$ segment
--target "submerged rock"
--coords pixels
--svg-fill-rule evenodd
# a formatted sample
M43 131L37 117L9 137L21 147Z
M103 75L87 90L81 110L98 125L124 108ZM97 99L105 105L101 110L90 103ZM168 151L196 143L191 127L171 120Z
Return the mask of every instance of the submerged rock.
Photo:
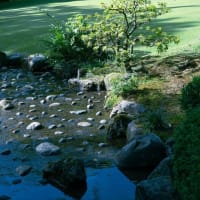
M53 185L61 190L65 193L75 198L80 199L87 189L86 176L84 165L82 161L77 159L70 158L66 158L66 159L58 161L59 162L48 163L48 165L43 171L43 178L44 178Z
M57 146L51 143L47 142L42 142L44 143L40 143L37 147L36 145L36 152L42 155L46 156L55 155L59 153L60 153L60 147Z
M20 166L16 168L16 172L21 176L25 176L26 175L31 171L32 167L28 165L24 165Z

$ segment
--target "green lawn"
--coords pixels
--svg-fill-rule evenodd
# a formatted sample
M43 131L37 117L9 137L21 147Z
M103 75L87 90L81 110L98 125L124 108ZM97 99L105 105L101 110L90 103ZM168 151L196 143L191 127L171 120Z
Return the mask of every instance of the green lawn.
M16 2L7 3L0 3L0 51L13 52L24 52L29 53L44 52L44 48L42 40L44 39L51 21L49 19L45 14L40 11L40 9L48 11L52 15L53 15L60 20L65 20L68 16L79 13L85 14L94 12L99 10L100 4L103 0L28 0L16 0ZM179 45L172 45L168 54L180 52L188 50L191 51L198 51L200 44L200 0L165 0L171 9L171 12L158 18L154 23L164 27L166 31L173 33L179 36L181 41Z

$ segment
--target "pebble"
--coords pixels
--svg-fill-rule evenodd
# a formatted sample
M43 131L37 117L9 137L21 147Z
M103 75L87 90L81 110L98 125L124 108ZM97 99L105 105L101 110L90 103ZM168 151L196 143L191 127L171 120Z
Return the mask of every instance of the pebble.
M107 146L107 143L100 143L99 142L98 147L103 147Z
M80 115L81 114L87 113L87 110L78 110L76 111L70 111L70 114Z
M81 127L88 127L92 126L92 124L88 122L79 122L77 125Z
M57 95L50 95L46 96L45 100L48 101L52 101L56 99L57 97Z
M99 123L102 124L106 124L107 122L107 120L106 119L102 119L102 121L101 119Z
M97 113L96 111L96 116L101 116L102 114L101 110L100 112L99 110Z
M50 103L49 107L56 107L61 105L59 102L55 102L51 104Z
M41 123L39 122L33 122L29 124L26 128L28 130L38 130L42 128L43 127Z
M36 112L38 110L34 109L29 110L30 113Z
M96 119L92 118L87 118L88 121L94 121Z
M57 135L61 135L65 133L62 131L55 131L54 134Z
M48 126L48 129L54 129L58 127L54 124L52 124Z
M48 117L53 118L55 118L59 116L55 114L54 114L53 114Z

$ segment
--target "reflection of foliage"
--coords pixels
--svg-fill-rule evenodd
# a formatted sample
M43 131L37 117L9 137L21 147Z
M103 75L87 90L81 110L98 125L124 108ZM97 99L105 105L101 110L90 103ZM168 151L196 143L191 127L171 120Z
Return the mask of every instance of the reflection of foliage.
M184 87L182 88L181 95L181 99L180 99L182 107L186 109L191 108L193 108L200 105L200 76L196 76L198 77L194 77L193 80Z
M179 193L180 193L181 199L186 200L196 200L200 198L199 190L200 180L200 145L199 147L200 141L200 107L198 107L188 112L186 118L180 125L176 130L174 135L175 141L175 150L173 170L174 170L174 182Z

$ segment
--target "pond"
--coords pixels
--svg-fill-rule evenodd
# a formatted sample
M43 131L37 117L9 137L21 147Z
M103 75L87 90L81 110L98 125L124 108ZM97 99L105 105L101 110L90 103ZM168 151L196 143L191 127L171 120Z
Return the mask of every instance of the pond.
M12 69L2 68L0 71L0 100L5 98L8 99L13 106L11 110L0 110L0 157L1 161L0 166L0 196L5 195L14 200L50 199L48 200L74 199L48 184L42 184L42 170L49 161L55 161L70 156L83 159L86 168L87 180L87 190L81 199L86 200L103 200L108 199L112 200L130 199L134 200L135 184L119 171L113 164L113 157L118 150L123 146L123 143L110 143L106 138L106 129L109 118L109 111L104 109L105 91L100 91L83 93L76 89L69 88L66 80L60 80L47 73L36 75L21 69ZM47 140L62 149L60 155L47 156L43 156L37 153L35 149L37 145ZM29 165L32 169L28 175L22 177L16 172L16 168L21 165ZM36 130L27 130L27 126L33 122L39 122L43 128ZM3 155L7 150L9 154Z

